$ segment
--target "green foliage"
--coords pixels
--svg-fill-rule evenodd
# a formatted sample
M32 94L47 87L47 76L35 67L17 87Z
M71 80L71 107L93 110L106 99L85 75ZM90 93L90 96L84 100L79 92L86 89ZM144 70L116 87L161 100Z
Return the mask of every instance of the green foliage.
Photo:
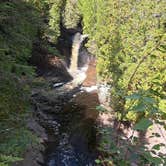
M147 160L150 164L156 165L160 165L163 164L162 159L161 158L152 156L149 152L144 152L142 155L143 158Z
M28 3L22 0L16 1L18 0L8 1L0 1L0 136L0 164L5 166L21 159L17 157L22 155L27 146L33 139L33 135L24 128L25 124L26 115L28 111L29 107L29 103L28 99L30 87L27 84L27 79L34 75L34 69L28 65L28 61L31 56L33 46L33 42L35 41L39 31L39 27L41 22L40 15L34 7Z
M43 30L42 38L45 38L50 41L48 42L56 43L60 34L60 26L62 18L62 14L64 10L65 2L65 0L28 0L28 2L29 2L40 12L44 22L44 24L42 28Z
M83 27L84 33L91 35L90 36L91 41L93 39L93 35L95 32L96 16L97 12L96 14L96 5L101 5L97 3L95 3L95 0L87 1L88 0L83 1L85 0L79 0L78 6L83 19Z
M1 122L4 121L9 120L10 118L10 122L14 124L11 125L14 125L17 120L12 116L16 116L18 114L23 114L27 108L26 93L27 95L27 88L23 86L22 85L18 80L18 78L8 74L9 75L5 74L7 75L1 73L0 82L0 99L1 103L0 104L0 112Z
M126 97L126 110L125 114L128 119L135 121L140 118L145 116L146 117L151 118L155 118L157 114L158 115L163 113L159 111L159 100L157 100L152 92L148 90L146 91L144 91L140 90L140 91L133 93L133 94ZM129 116L131 115L132 117ZM135 119L134 117L135 115Z
M47 34L48 32L48 38L53 42L57 42L57 40L60 35L60 26L62 11L64 3L64 0L53 0L55 1L50 1L49 4L50 8L49 6L50 10L49 8L49 28Z
M12 1L14 2L1 2L0 9L1 16L0 23L1 27L0 28L0 46L1 54L5 54L4 58L8 60L12 63L16 63L27 64L27 61L31 55L32 45L32 41L34 41L36 35L38 30L38 15L36 11L30 6L21 1L20 2L16 1Z
M80 21L80 12L78 6L78 2L75 0L67 0L66 3L63 16L63 24L64 24L66 28L77 28L78 24Z
M96 110L100 112L107 112L107 110L102 106L100 105L96 107Z
M38 142L37 138L29 131L25 128L16 128L16 126L12 126L12 128L6 129L2 131L1 129L0 133L3 134L3 137L1 137L0 142L0 165L4 165L7 166L14 162L24 160L21 158L16 156L22 156L26 148L31 145L31 146L37 144Z
M151 125L152 127L153 122L152 124L152 120L151 122L150 120L146 118L142 118L139 122L140 123L138 123L134 126L134 130L146 131Z
M141 138L134 136L130 136L132 137L126 138L123 134L115 132L115 128L109 127L101 127L103 128L98 128L99 133L100 131L101 138L101 142L99 148L100 152L104 155L101 155L99 159L96 160L96 163L100 165L110 165L125 166L129 166L132 164L130 163L135 163L138 165L144 165L148 164L157 166L161 165L165 165L166 161L166 157L162 154L158 154L157 152L163 145L165 148L165 144L158 144L154 145L154 146L150 152L144 145L140 144L139 139ZM148 127L147 124L148 123L151 124L151 122L149 123L148 119L144 119L146 120L142 120L141 124L139 125L138 130L141 129L146 130L145 128ZM143 126L145 123L146 127ZM143 122L148 121L147 123Z
M124 121L129 121L136 124L134 129L141 131L146 131L148 127L152 125L152 121L156 122L158 120L164 118L165 106L165 99L166 93L165 89L166 81L166 69L165 71L166 61L165 57L166 51L166 38L165 1L133 0L118 1L112 0L97 0L91 1L85 0L81 1L79 6L83 19L83 25L84 33L88 33L90 38L88 46L90 51L97 55L97 65L98 81L104 81L111 85L111 89L110 93L111 99L110 105L117 114L119 122ZM121 165L130 165L126 163L127 158L124 158L125 151L115 144L116 153L114 162L117 161L122 161ZM139 161L144 156L143 163L150 163L153 165L159 165L160 159L145 155L144 157L145 147L143 152L139 155ZM131 139L131 145L127 145L126 148L132 148L133 144ZM111 150L115 148L110 148L108 152L115 153Z
M22 1L18 2L18 1L9 2L5 1L0 3L0 11L1 15L0 24L0 67L0 101L1 101L0 105L0 109L1 121L8 120L10 119L13 124L15 123L15 119L13 116L24 113L27 107L27 93L28 87L25 83L25 80L22 79L23 75L32 76L33 74L33 68L29 66L27 62L31 54L33 41L34 41L37 34L38 28L39 15L33 7L27 4Z
M88 34L89 38L89 40L87 44L89 51L95 55L96 53L96 43L94 37L95 39L96 28L97 18L96 18L99 13L97 13L97 7L97 6L102 5L98 9L102 9L103 3L99 3L98 1L93 0L89 1L85 0L79 0L78 2L78 6L80 13L80 14L82 18L82 25L84 34Z
M164 96L166 95L164 90L165 84L165 70L166 62L164 56L166 52L165 45L166 38L165 33L165 22L164 1L153 1L149 3L149 1L133 1L129 0L120 2L111 0L104 1L102 0L97 0L95 4L93 1L80 1L80 6L83 17L84 33L90 34L90 42L95 43L88 46L96 49L98 62L97 65L97 70L99 79L104 80L111 84L111 107L117 112L121 112L124 119L126 114L128 116L128 109L132 102L134 108L135 104L136 109L145 109L151 112L152 106L151 108L152 102L142 99L138 102L133 103L133 101L126 101L125 96L141 92L141 95L146 96L148 90L150 94L150 98L152 98L157 107L164 108L163 104Z
M95 160L96 164L100 164L101 162L101 160L97 159Z
M48 10L48 6L50 1L48 0L26 0L30 3L41 12L42 12L42 16L43 15L47 13L46 11Z
M0 165L3 166L9 166L9 164L10 164L17 161L21 161L22 159L23 158L14 157L10 155L11 156L1 155L0 156Z
M0 102L1 100L0 107L0 113L1 121L6 121L10 119L11 123L15 124L16 118L13 118L19 114L23 114L27 107L27 93L28 87L25 83L25 80L22 79L23 75L32 76L33 72L33 68L29 66L27 62L31 54L33 41L37 34L38 29L38 25L37 21L39 21L38 15L36 11L29 5L20 0L20 2L16 1L11 2L5 1L0 3L0 11L1 15L0 24L0 67Z
M153 1L149 3L149 1L133 1L129 0L120 2L109 0L105 1L101 0L97 0L96 3L87 1L80 1L80 7L83 14L83 18L84 32L90 34L90 40L94 40L97 46L96 48L98 61L97 68L99 77L109 82L112 86L112 105L115 111L123 111L125 106L125 100L124 96L134 93L140 90L144 91L151 90L153 97L157 100L161 100L165 94L164 90L165 80L165 68L166 62L164 57L165 51L165 22L164 1ZM90 8L93 10L88 10Z
M6 155L18 156L22 155L24 151L29 145L33 145L38 143L38 141L36 137L29 131L25 128L15 128L15 126L11 127L11 128L7 130L7 129L2 131L2 129L0 132L4 134L3 138L1 138L0 151L1 155L3 153ZM2 140L3 139L5 140Z

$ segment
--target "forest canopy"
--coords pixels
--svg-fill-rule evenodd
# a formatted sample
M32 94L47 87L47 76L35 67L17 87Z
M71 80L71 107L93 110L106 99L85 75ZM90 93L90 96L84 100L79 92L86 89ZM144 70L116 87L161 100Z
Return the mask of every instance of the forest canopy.
M146 124L161 123L166 119L166 11L166 7L165 0L12 0L2 0L0 3L0 135L0 165L4 166L16 160L20 160L20 153L22 154L25 149L25 144L28 145L32 138L35 139L25 127L25 120L29 113L30 107L30 103L29 99L31 88L27 82L35 77L35 67L29 64L34 48L34 43L40 42L43 48L56 52L51 46L58 43L62 27L66 29L77 29L80 25L84 34L88 34L88 42L86 46L89 52L97 58L97 77L99 83L105 83L110 87L109 98L110 107L114 110L115 117L119 122L124 121L128 121L136 126L136 130L146 130L150 125L142 125L142 121ZM25 142L21 142L21 139L27 135ZM150 159L149 163L157 164ZM17 134L23 131L21 136ZM162 157L162 162L166 159ZM20 144L19 148L16 144Z

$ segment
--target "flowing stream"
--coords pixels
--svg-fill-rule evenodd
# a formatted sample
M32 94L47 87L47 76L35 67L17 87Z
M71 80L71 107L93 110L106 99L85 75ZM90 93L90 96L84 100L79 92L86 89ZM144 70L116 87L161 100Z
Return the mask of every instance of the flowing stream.
M62 111L63 113L58 115L53 113L53 118L59 125L59 131L58 135L54 135L51 131L47 134L50 136L48 143L47 141L47 146L45 154L45 166L95 166L95 159L97 158L96 141L96 130L95 126L96 120L98 116L98 112L96 111L96 107L99 103L97 92L96 83L96 79L95 60L90 61L88 57L86 52L80 56L80 51L81 45L86 36L81 35L80 33L76 33L73 40L73 45L72 50L71 61L70 66L68 70L73 77L73 81L69 83L74 86L78 86L79 88L78 92L74 94L72 98L65 104ZM59 88L59 86L63 86L63 83L60 83L54 86L55 88Z

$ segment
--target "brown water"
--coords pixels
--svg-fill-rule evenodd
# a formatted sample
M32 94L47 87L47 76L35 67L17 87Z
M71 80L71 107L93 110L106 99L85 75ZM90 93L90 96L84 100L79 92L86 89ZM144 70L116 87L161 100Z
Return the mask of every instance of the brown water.
M95 166L95 159L97 158L96 141L96 120L98 116L98 111L97 113L96 108L99 104L98 96L96 91L89 93L80 91L64 106L63 110L63 114L59 116L54 115L54 119L60 124L59 134L55 136L50 133L51 137L51 141L47 143L47 148L45 158L46 158L45 162L45 166ZM88 87L92 86L96 84L96 78L95 61L92 61L89 66L87 73L87 77L82 86L88 86Z

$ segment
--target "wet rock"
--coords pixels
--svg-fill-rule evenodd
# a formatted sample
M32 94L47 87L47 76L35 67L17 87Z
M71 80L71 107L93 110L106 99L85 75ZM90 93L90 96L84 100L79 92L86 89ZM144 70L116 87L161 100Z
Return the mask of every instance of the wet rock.
M52 107L45 104L39 103L41 104L38 104L39 109L42 111L49 113L52 109Z
M53 131L54 135L58 135L59 134L59 130L60 124L58 122L51 120L47 121L47 122L46 126L47 124L47 128L51 129Z
M31 119L28 119L27 123L27 127L40 138L42 139L40 140L47 140L47 135L45 129L33 118L29 118Z

